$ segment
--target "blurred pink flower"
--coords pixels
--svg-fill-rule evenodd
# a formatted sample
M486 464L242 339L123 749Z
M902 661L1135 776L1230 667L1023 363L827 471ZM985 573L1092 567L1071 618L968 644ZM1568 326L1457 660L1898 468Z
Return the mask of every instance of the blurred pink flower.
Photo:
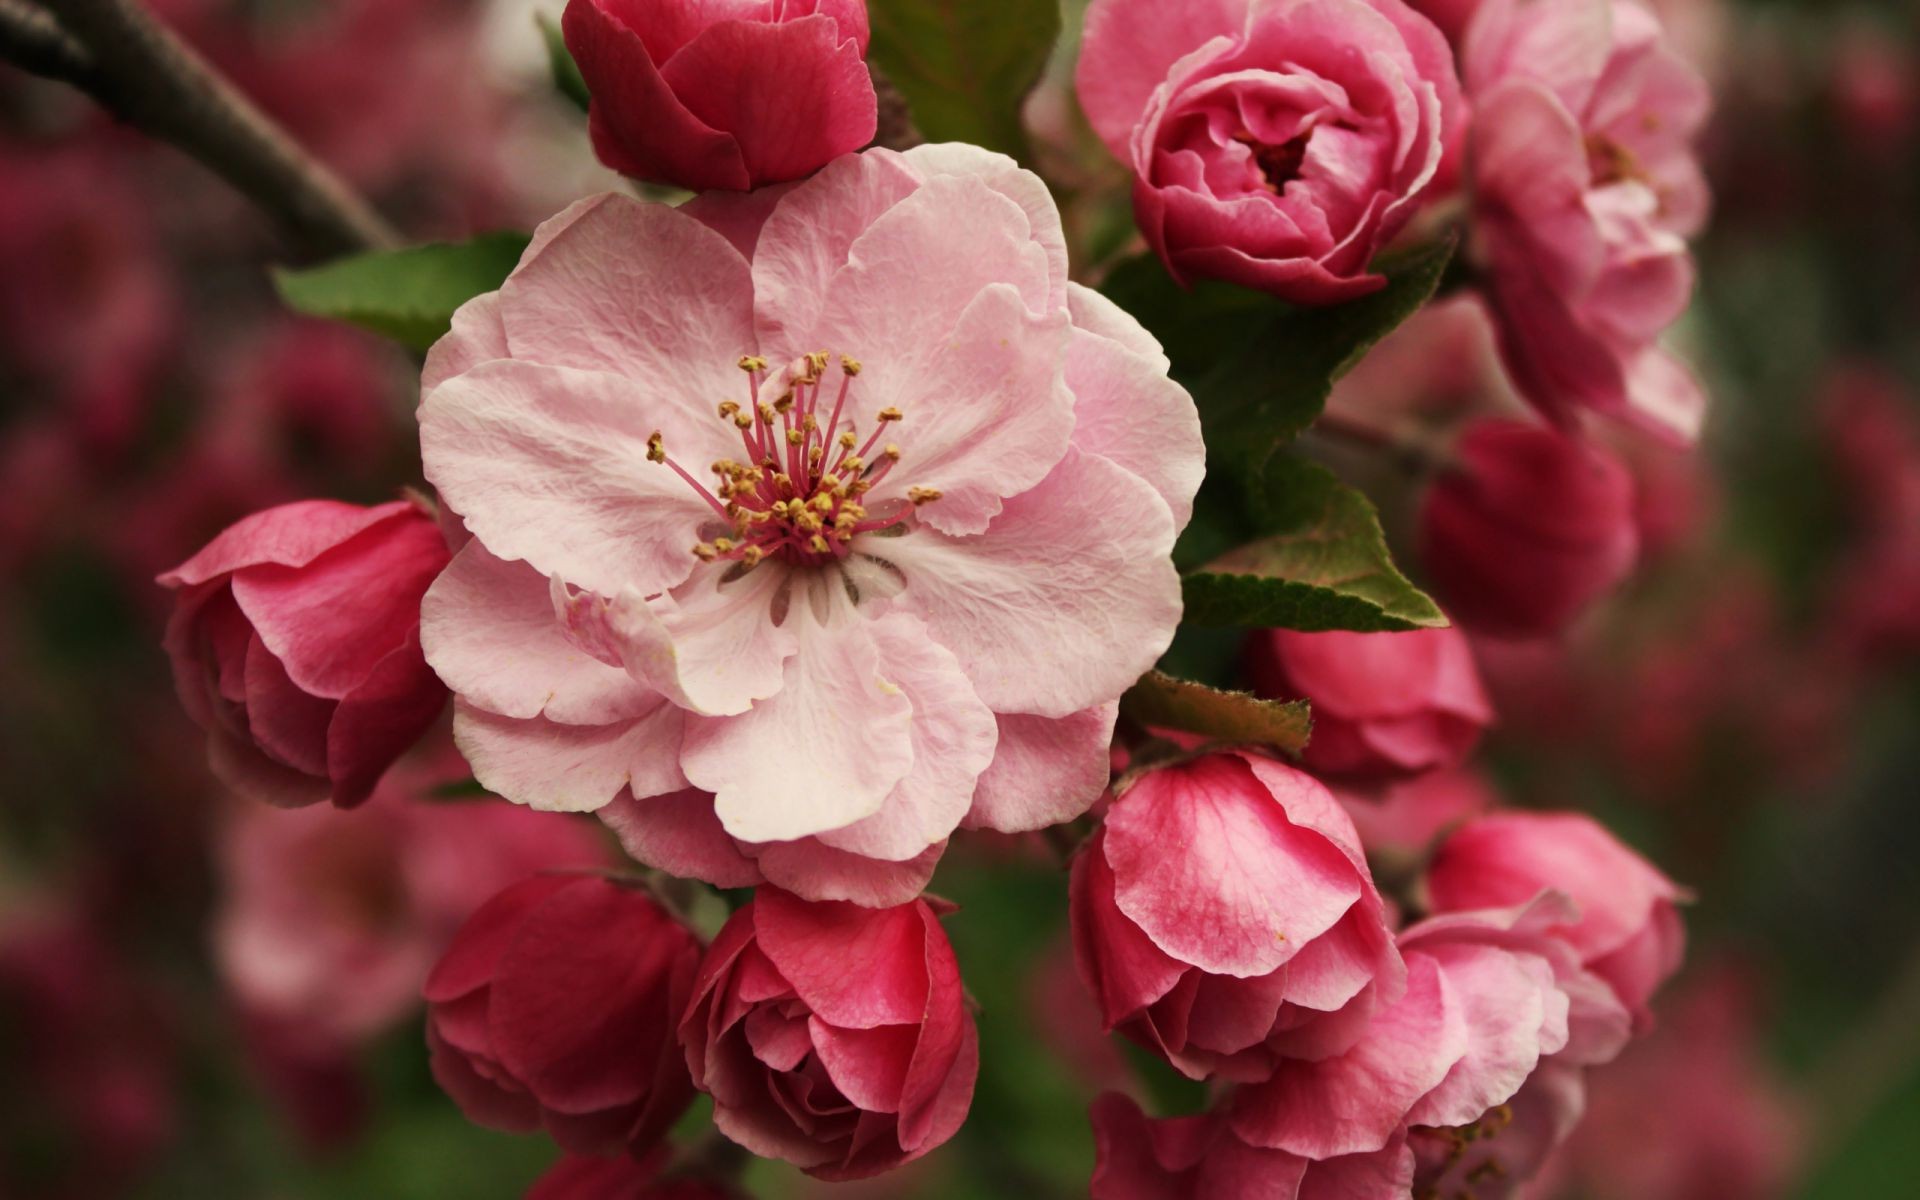
M808 903L774 888L763 888L728 921L706 954L680 1034L695 1085L712 1096L718 1130L756 1154L790 1161L817 1178L834 1181L865 1178L915 1160L949 1140L966 1118L978 1068L977 1036L954 956L934 909L923 899L880 911L838 902Z
M550 810L611 810L632 852L667 869L734 885L762 878L806 896L893 905L917 893L956 826L1029 831L1080 815L1103 789L1116 699L1169 644L1181 604L1169 553L1204 468L1196 413L1151 337L1109 302L1067 281L1064 238L1044 183L1004 158L967 146L847 156L797 188L705 196L679 211L603 195L549 221L502 290L469 302L427 362L421 420L425 470L474 537L426 597L422 631L429 659L457 696L455 735L483 783L511 799Z
M628 176L695 190L726 189L740 191L800 179L873 141L877 123L877 98L864 58L870 36L865 0L569 0L562 22L566 40L592 96L589 119L593 145L602 162Z
M1476 252L1482 258L1504 358L1520 392L1554 422L1572 427L1584 409L1625 418L1679 443L1692 442L1703 420L1706 400L1691 372L1657 343L1660 335L1688 307L1693 287L1693 265L1685 242L1705 221L1709 194L1691 145L1706 117L1709 97L1699 74L1668 47L1654 13L1631 0L1486 0L1472 22L1462 54L1462 72L1474 109L1469 158Z
M1545 637L1562 632L1630 574L1639 552L1632 479L1624 467L1602 448L1525 421L1486 418L1461 433L1452 463L1435 477L1421 503L1422 563L1448 613L1474 631L1504 637Z
M1425 193L1442 175L1462 132L1464 112L1451 52L1437 29L1400 0L1095 0L1088 12L1078 75L1079 96L1098 134L1135 173L1134 206L1141 229L1177 280L1221 277L1302 304L1330 304L1377 290L1385 277L1367 273L1371 258L1413 218Z
M1415 1195L1462 1196L1477 1200L1517 1200L1535 1195L1534 1182L1551 1168L1552 1156L1577 1126L1584 1109L1586 1072L1572 1063L1549 1061L1536 1070L1511 1099L1466 1126L1412 1129L1409 1140L1416 1156Z
M1283 1056L1324 1057L1350 1046L1375 1008L1396 1001L1404 987L1404 969L1395 951L1384 908L1351 823L1325 788L1299 770L1252 754L1217 754L1141 774L1108 810L1103 828L1075 860L1070 886L1075 960L1108 1030L1117 1029L1192 1078L1265 1079Z
M1687 893L1594 820L1584 814L1516 812L1485 815L1454 832L1438 847L1426 880L1434 912L1446 914L1527 904L1544 891L1564 893L1575 904L1553 927L1579 953L1580 960L1613 988L1643 1031L1651 1025L1650 996L1680 966L1686 938L1677 906Z
M225 784L244 795L284 807L330 800L344 808L364 801L387 768L419 738L445 708L446 693L420 655L420 599L449 556L433 516L411 499L368 508L330 501L306 501L259 512L237 523L159 581L178 593L165 638L181 702L209 735L211 766Z
M1247 644L1245 670L1259 696L1276 699L1307 699L1313 707L1314 731L1301 760L1308 769L1329 778L1352 782L1380 782L1462 763L1494 717L1465 638L1455 627L1399 633L1301 632L1276 629L1255 634Z
M1437 837L1463 822L1498 806L1498 795L1483 774L1469 768L1438 769L1375 789L1337 788L1332 789L1353 822L1368 855L1391 854L1420 857Z
M351 814L326 806L286 811L251 804L234 809L219 845L223 895L214 922L215 961L241 1007L326 1042L351 1044L386 1030L415 1009L426 973L470 914L497 891L537 870L602 865L610 856L597 828L576 818L534 813L499 801L432 801L429 790L456 778L451 772L411 760L397 769L370 802Z

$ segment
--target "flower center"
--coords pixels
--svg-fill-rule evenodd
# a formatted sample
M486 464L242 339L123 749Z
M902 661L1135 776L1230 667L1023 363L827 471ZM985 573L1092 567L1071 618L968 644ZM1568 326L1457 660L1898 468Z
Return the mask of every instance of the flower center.
M873 429L864 441L846 403L862 365L856 360L819 351L797 359L785 373L788 384L771 404L761 399L769 368L766 359L751 355L738 361L749 380L747 405L725 400L718 407L718 417L738 431L744 460L720 459L709 466L718 483L710 490L667 454L662 434L656 431L648 442L648 460L668 466L699 493L724 523L704 527L691 552L703 561L732 560L750 568L773 556L798 565L817 565L845 558L856 535L903 525L903 508L870 513L863 500L896 466L902 454L897 444L879 441L889 425L902 421L900 410L889 407L877 412ZM936 489L916 486L905 493L914 508L937 500L942 494ZM837 365L839 377L829 412L824 405L829 373Z
M1312 131L1312 129L1278 145L1262 143L1249 134L1243 134L1237 140L1248 146L1267 190L1276 194L1283 192L1286 185L1298 179L1303 165Z

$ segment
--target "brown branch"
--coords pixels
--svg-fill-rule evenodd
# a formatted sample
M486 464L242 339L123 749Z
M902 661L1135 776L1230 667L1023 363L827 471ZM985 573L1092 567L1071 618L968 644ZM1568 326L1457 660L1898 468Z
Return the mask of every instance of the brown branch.
M873 145L897 151L903 151L924 143L926 139L914 123L909 103L878 65L869 60L868 65L878 104L877 132Z
M291 137L134 0L45 0L51 14L20 0L0 0L0 56L31 72L77 86L130 125L187 153L238 189L313 253L333 254L398 244L396 232L333 172L301 149Z

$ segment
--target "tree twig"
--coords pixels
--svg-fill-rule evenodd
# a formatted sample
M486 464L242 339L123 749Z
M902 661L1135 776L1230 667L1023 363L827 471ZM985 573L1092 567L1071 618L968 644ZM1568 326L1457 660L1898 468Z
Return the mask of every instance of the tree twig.
M46 0L49 12L21 0L0 0L0 56L31 72L76 86L134 127L183 150L238 189L314 253L331 254L398 244L396 232L332 171L302 150L285 132L134 0Z

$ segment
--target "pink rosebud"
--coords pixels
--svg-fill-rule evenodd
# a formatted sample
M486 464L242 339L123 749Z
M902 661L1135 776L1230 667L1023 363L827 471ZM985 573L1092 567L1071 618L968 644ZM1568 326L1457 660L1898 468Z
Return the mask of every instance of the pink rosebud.
M537 1180L526 1193L525 1200L739 1200L740 1192L699 1178L660 1178L667 1161L663 1147L639 1160L627 1155L605 1158L574 1156L563 1158Z
M1633 480L1624 467L1600 448L1523 421L1487 419L1470 426L1457 444L1455 464L1437 477L1424 498L1421 515L1424 565L1449 613L1474 631L1518 639L1559 633L1631 572L1638 550Z
M589 126L594 149L605 165L636 178L697 190L722 189L741 191L801 178L871 142L877 129L877 98L864 58L870 36L865 0L569 0L563 19L564 36L591 94Z
M1707 115L1709 97L1701 76L1668 46L1657 16L1633 0L1486 0L1471 23L1460 61L1474 111L1468 174L1474 197L1474 233L1504 359L1520 393L1556 424L1573 425L1583 409L1626 418L1676 442L1692 442L1703 420L1706 399L1692 373L1657 342L1690 302L1694 270L1685 240L1704 224L1709 196L1692 144Z
M1572 897L1578 913L1556 924L1556 932L1574 947L1584 964L1610 984L1644 1030L1651 1020L1647 1007L1651 995L1680 965L1686 938L1677 907L1685 892L1591 818L1581 814L1506 812L1483 817L1457 830L1439 848L1429 871L1428 886L1435 912L1501 908L1527 903L1544 890L1555 889Z
M1248 1144L1318 1160L1387 1150L1411 1126L1450 1130L1470 1126L1513 1098L1545 1063L1584 1065L1616 1056L1628 1037L1630 1017L1604 982L1584 968L1553 927L1573 911L1563 896L1548 896L1523 908L1439 917L1404 932L1399 942L1409 972L1405 995L1375 1014L1358 1043L1333 1058L1284 1060L1270 1080L1237 1091L1231 1113L1235 1134Z
M1250 0L1096 0L1089 10L1077 85L1086 113L1111 150L1135 170L1134 207L1143 232L1178 280L1216 276L1305 304L1336 303L1383 286L1385 277L1367 272L1371 259L1414 215L1462 132L1463 110L1451 52L1438 29L1399 0L1325 0L1255 3Z
M216 775L235 791L285 807L328 800L343 808L363 802L386 769L422 735L444 708L447 692L424 662L419 641L421 599L450 556L434 519L419 504L404 500L370 508L329 501L298 502L256 513L229 528L183 565L158 577L161 584L179 591L164 640L185 710L210 734L210 762Z
M714 1098L714 1121L721 1132L758 1155L788 1160L817 1178L836 1181L872 1176L918 1158L947 1141L960 1128L970 1104L978 1065L977 1034L962 989L958 966L935 911L923 900L879 911L839 902L808 903L774 888L764 888L723 927L703 961L680 1036L695 1084Z
M428 659L456 694L454 737L488 789L535 808L608 812L633 854L661 868L734 887L762 880L806 898L895 906L918 894L957 827L1029 832L1081 816L1104 790L1118 699L1165 650L1180 619L1180 582L1170 556L1205 467L1197 412L1152 336L1113 303L1067 278L1067 242L1046 184L1005 157L960 144L847 155L793 188L706 194L677 209L609 195L585 199L546 223L502 290L470 300L426 361L420 422L425 473L473 535L426 597L422 630Z
M1216 1114L1157 1120L1147 1118L1132 1100L1111 1092L1096 1101L1090 1111L1098 1157L1089 1192L1093 1200L1405 1200L1412 1186L1414 1162L1403 1136L1376 1151L1320 1161L1248 1144L1236 1134L1230 1121Z
M594 874L547 874L531 877L502 891L473 914L427 980L424 992L430 1004L427 1034L434 1076L473 1122L493 1128L523 1133L543 1126L569 1154L645 1153L661 1138L690 1102L692 1093L674 1030L690 994L701 951L696 937L640 888Z
M1375 1006L1398 998L1405 975L1353 825L1327 790L1300 770L1255 755L1229 752L1145 773L1112 804L1102 829L1073 863L1071 913L1077 964L1109 1030L1118 1029L1192 1078L1264 1079L1283 1055L1323 1056L1349 1046Z
M1266 698L1310 700L1314 721L1313 735L1301 761L1312 772L1349 781L1385 781L1462 763L1494 716L1479 678L1468 643L1459 630L1449 627L1400 633L1263 631L1247 643L1247 670L1257 692Z

